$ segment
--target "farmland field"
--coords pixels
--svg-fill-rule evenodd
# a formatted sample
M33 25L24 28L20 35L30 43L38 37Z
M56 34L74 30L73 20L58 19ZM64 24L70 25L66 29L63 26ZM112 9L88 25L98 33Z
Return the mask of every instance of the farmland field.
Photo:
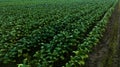
M86 59L89 58L89 54L96 45L99 45L100 40L103 36L103 32L104 33L107 26L107 24L118 2L118 0L0 0L0 66L5 67L84 67L86 63Z

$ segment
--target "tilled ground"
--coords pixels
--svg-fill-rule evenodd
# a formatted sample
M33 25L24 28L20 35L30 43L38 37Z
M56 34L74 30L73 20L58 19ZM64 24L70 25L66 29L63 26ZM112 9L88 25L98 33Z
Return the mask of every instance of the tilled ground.
M101 41L98 45L94 47L93 52L92 51L89 55L89 59L87 59L85 67L120 67L120 0L118 4L117 4L115 9L110 19L105 32L104 33L103 39L102 37Z

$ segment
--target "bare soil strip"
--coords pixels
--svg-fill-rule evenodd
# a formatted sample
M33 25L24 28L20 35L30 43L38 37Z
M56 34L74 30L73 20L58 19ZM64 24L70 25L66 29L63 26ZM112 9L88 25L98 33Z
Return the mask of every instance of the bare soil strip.
M85 67L120 67L120 0L118 4L117 4L115 9L110 19L105 32L104 31L104 35L103 38L102 38L100 43L96 46L93 48L93 53L92 51L89 55L89 59L86 60L86 64Z

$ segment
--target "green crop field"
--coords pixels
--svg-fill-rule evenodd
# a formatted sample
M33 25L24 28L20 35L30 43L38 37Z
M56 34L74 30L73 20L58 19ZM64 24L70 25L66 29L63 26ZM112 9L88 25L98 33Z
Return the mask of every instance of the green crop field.
M105 30L106 25L108 20L112 13L116 4L119 1L115 0L0 0L0 65L2 65L2 67L50 67L83 67L85 63L86 58L88 58L88 53L92 51L92 49L99 41L102 36L102 34Z

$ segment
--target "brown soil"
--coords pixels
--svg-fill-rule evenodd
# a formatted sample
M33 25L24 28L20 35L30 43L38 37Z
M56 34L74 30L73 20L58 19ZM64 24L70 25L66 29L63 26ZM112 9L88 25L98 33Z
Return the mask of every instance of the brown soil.
M118 4L117 4L115 9L110 19L105 32L104 33L103 39L102 37L101 41L98 45L93 48L93 53L92 51L89 55L89 59L87 59L85 67L120 67L120 0Z

